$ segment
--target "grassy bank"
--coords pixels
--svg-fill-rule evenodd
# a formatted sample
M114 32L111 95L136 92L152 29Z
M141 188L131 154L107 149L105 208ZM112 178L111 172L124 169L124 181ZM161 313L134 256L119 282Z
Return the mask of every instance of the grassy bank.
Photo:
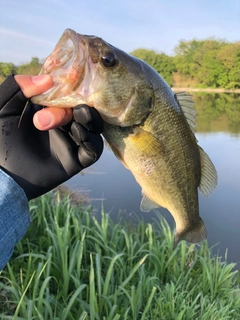
M233 93L240 94L240 89L233 89L215 88L204 88L186 87L172 87L171 89L175 92L180 92L184 91L189 92L198 92L215 93Z
M157 214L155 224L161 232L155 230L152 225L140 222L137 228L126 226L122 223L113 224L108 214L102 213L102 219L100 223L91 216L91 207L83 209L71 205L68 197L61 198L51 193L32 202L31 207L33 222L26 236L18 245L10 262L0 275L0 319L25 319L78 320L82 319L97 320L115 320L119 319L140 320L181 320L203 319L201 320L240 319L239 277L237 271L233 271L234 265L223 263L215 256L213 259L205 241L196 251L193 245L187 246L184 241L173 251L173 235L167 223Z

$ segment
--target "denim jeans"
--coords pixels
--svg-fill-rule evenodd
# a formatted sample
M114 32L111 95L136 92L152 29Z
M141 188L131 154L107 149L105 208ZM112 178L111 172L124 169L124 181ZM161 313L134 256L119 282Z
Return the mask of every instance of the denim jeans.
M25 234L31 222L29 210L28 201L26 196L22 188L9 176L5 172L0 169L0 270L2 270L7 263L11 256L15 245Z

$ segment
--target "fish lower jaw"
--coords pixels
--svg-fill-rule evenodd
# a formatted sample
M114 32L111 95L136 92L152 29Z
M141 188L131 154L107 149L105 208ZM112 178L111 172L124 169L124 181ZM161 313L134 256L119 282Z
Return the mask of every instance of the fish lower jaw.
M44 95L41 95L33 97L32 96L31 100L33 103L38 104L49 107L71 108L73 108L80 104L86 104L86 100L82 97L80 95L76 96L77 95L69 96L57 97L57 95L55 99L52 95L50 99L48 94L45 98Z

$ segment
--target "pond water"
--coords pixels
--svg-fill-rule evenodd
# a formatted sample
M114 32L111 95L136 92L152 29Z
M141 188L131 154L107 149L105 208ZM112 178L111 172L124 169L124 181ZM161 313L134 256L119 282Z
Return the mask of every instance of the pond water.
M228 94L206 94L194 93L193 97L197 111L196 135L200 145L207 153L210 157L216 168L218 173L218 184L216 190L206 199L199 193L200 209L200 214L204 221L208 232L208 240L209 246L214 246L213 252L224 257L227 249L227 261L238 263L238 268L240 268L240 95ZM66 185L72 189L88 195L91 202L94 207L93 213L100 218L102 204L106 213L107 211L116 222L119 212L125 220L137 216L147 222L152 222L156 217L155 212L145 213L141 212L139 207L141 199L141 188L136 182L130 171L126 170L120 162L115 157L112 152L105 149L103 154L100 160L81 174L77 175L68 181ZM173 228L174 225L173 220L170 214L167 210L161 208L159 210Z

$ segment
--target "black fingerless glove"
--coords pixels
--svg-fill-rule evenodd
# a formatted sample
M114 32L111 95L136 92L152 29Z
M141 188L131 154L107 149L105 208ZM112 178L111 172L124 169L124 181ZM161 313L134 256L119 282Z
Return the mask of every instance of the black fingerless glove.
M64 127L46 131L39 131L33 124L33 117L34 113L43 107L29 103L19 126L20 118L27 101L20 88L15 81L13 76L9 76L0 87L0 168L10 175L24 190L29 200L45 193L67 180L85 168L91 165L99 159L103 149L103 142L100 134L103 129L103 122L100 116L96 110L85 105L79 105L73 109L73 122Z

